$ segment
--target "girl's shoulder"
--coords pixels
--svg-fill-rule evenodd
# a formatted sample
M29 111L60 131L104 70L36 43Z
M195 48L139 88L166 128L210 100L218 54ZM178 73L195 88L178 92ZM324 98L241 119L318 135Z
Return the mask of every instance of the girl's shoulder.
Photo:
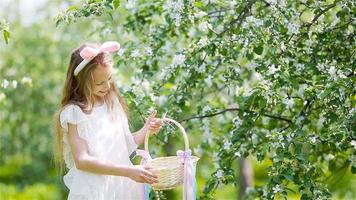
M61 112L61 113L72 112L79 113L83 113L84 115L84 113L80 106L76 104L72 103L70 103L62 107Z
M87 120L87 118L85 114L79 106L75 104L66 104L62 109L60 113L60 120L62 127L66 129L67 127L66 123L78 124Z

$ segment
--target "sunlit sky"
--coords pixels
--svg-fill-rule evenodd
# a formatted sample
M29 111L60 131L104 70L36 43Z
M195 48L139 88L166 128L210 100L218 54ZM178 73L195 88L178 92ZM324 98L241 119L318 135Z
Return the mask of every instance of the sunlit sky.
M27 26L31 24L36 21L40 20L49 16L47 15L53 16L57 14L62 10L65 10L66 4L64 3L56 3L57 1L52 2L56 4L60 4L59 8L55 8L55 6L50 6L47 10L44 6L48 0L0 0L0 19L3 18L7 19L10 22L19 17L23 26Z

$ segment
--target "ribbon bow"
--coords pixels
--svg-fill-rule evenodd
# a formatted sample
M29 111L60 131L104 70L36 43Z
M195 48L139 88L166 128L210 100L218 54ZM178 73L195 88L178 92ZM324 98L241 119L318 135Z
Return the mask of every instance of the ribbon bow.
M118 42L114 41L110 41L103 43L99 48L89 47L88 46L82 49L80 53L80 55L83 59L83 61L75 68L74 72L74 76L77 76L80 71L93 59L100 53L105 52L111 53L119 50L120 49L120 45Z
M151 158L152 159L149 153L150 152L148 152L144 150L137 149L136 151L136 155L143 157L142 158L141 163L140 161L140 165L144 165L150 162ZM141 195L144 200L149 200L150 186L147 184L142 184L142 186L143 186L141 191Z
M183 200L195 200L196 198L196 185L195 172L195 168L193 164L193 161L191 157L191 150L184 151L180 150L177 151L177 156L182 160L180 161L184 164L184 168L183 187Z

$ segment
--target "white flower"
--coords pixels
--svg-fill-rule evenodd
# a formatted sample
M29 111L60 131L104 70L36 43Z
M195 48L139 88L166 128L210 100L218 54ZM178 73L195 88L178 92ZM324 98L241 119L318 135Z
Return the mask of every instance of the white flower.
M276 74L274 73L277 72L279 69L274 66L276 65L272 65L270 66L269 66L267 74L270 75Z
M317 138L318 137L314 136L310 138L310 142L313 144L315 144L317 140Z
M194 13L194 15L196 18L200 18L206 16L207 14L207 13L203 11L198 11L200 12Z
M29 77L23 77L21 81L22 84L25 84L32 85L32 79Z
M230 148L232 144L230 141L226 140L225 141L223 145L223 148L226 150L230 149Z
M257 144L258 142L258 135L254 133L253 132L251 139L252 137L252 142L253 144Z
M211 30L212 26L210 23L209 23L205 21L201 22L198 26L199 30L203 32L207 32L210 27Z
M297 73L299 74L303 71L305 67L304 64L298 63L297 62L296 67Z
M238 127L242 125L242 120L238 117L236 117L232 120L235 126Z
M308 86L307 84L301 84L299 88L297 93L298 95L299 96L303 98L304 96L305 89L309 87Z
M149 90L150 86L150 82L146 80L144 80L141 84L144 90L147 91Z
M255 17L253 16L249 16L247 17L246 18L246 22L250 23L255 21Z
M335 156L331 154L327 154L326 156L325 154L325 158L328 162L329 161L335 158Z
M216 173L216 177L219 179L221 179L224 175L224 171L220 169L220 171L219 169Z
M124 54L126 50L127 49L122 48L121 47L117 53L118 56L122 57Z
M183 12L184 6L184 2L183 0L179 0L175 1L173 0L169 0L163 5L164 10L168 12L171 19L175 21L175 25L178 26L180 26L181 20L182 18L181 13Z
M140 53L139 49L135 49L132 53L131 56L135 58L138 57L140 57Z
M176 99L178 103L183 97L184 96L180 95L179 96L178 95Z
M158 97L153 94L154 93L149 93L149 97L150 97L152 101L156 102L158 98ZM146 89L146 91L147 91L147 90Z
M289 135L287 135L287 141L290 142L292 141L292 137Z
M278 184L274 187L273 187L272 191L273 189L273 193L275 193L275 194L281 191L282 191L282 190Z
M209 87L213 86L212 85L212 79L210 74L204 81L207 85Z
M281 133L278 137L279 142L283 142L284 138L284 137Z
M286 5L285 0L279 0L279 6L283 8L287 6Z
M257 27L262 26L264 23L264 21L260 19L255 19L254 26Z
M136 4L136 0L127 0L126 8L130 10L131 9L135 8Z
M204 137L203 141L207 142L209 145L211 143L212 139L211 140L212 136L212 135L208 127L206 127L204 128L203 139Z
M247 62L245 66L250 70L252 70L256 68L257 64L254 62ZM252 74L254 79L261 80L261 76L262 78L261 74L257 73L259 72L255 72Z
M354 155L353 155L350 157L351 165L356 165L356 156Z
M263 187L262 191L263 189L263 194L262 195L263 197L267 197L268 194L267 189L268 188L264 187Z
M356 141L354 140L353 139L350 143L352 147L353 146L356 150Z
M173 17L175 20L175 24L178 28L180 26L182 17L180 14L173 14L174 17Z
M316 126L319 131L322 127L323 128L324 121L327 119L322 115L321 116L320 115L316 125Z
M289 35L294 34L298 34L299 32L299 26L297 24L293 23L289 23L287 26L288 32Z
M202 151L203 151L201 147L200 146L196 146L198 147L194 148L194 152L197 156L201 157L202 155Z
M211 107L208 105L204 106L204 108L202 110L203 113L206 113L211 111Z
M156 103L158 104L156 105L164 105L167 101L167 97L163 95L158 98Z
M192 38L193 37L196 35L196 29L192 27L189 29L188 35L190 35L188 36Z
M277 4L277 0L267 0L265 1L273 5Z
M176 11L183 11L184 5L184 1L183 0L180 0L176 1L172 1L174 2L173 6L173 10Z
M212 156L214 161L219 161L220 159L220 158L217 152L214 152Z
M181 54L177 54L179 55L175 55L172 62L172 66L176 67L177 66L183 64L185 60L185 55Z
M204 62L203 65L202 63L199 67L195 67L195 71L197 71L199 73L204 73L206 69L206 66Z
M264 22L263 21L263 20L255 18L254 16L250 16L246 18L246 22L251 23L256 27L262 26Z
M131 82L135 85L139 85L141 83L140 79L139 79L136 77L131 77Z
M204 37L200 39L197 44L198 47L201 48L207 45L208 45L209 41L207 37Z
M322 70L323 72L325 68L324 64L320 63L318 63L316 67L318 68L318 70L322 72Z
M337 80L337 76L335 66L331 66L329 70L328 71L329 74L333 80Z
M241 157L241 153L238 151L233 154L237 157Z
M15 80L13 80L12 83L13 88L17 88L17 81Z
M301 124L304 119L304 117L303 116L299 116L296 120L296 124L298 125L302 125Z
M144 50L145 54L149 56L152 56L153 54L152 48L150 47L145 47Z
M281 42L280 47L282 51L285 51L286 50L286 46L285 46L284 42Z
M269 123L270 119L267 117L262 117L262 121L263 125L267 125Z
M1 85L2 87L6 89L8 87L9 83L9 81L5 79L4 79Z
M294 99L291 98L291 99L288 98L284 100L284 104L289 108L292 109L294 107L295 103Z

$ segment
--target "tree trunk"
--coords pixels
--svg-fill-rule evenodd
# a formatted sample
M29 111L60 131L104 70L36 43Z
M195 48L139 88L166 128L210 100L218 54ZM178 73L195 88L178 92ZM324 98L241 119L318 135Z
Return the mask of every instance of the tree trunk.
M239 166L240 164L239 171L239 192L238 199L242 199L246 192L246 189L253 186L253 172L252 165L250 160L244 158L240 158L239 161Z

